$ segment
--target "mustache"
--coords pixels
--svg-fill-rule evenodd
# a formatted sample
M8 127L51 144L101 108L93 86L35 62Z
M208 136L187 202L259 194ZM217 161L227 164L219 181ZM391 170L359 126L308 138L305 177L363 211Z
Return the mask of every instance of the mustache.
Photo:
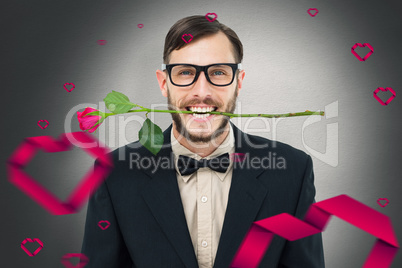
M211 99L206 99L202 101L198 99L193 99L195 100L191 100L182 105L181 106L180 108L182 109L186 107L201 104L213 106L217 106L215 107L219 108L223 106L221 103L218 103Z

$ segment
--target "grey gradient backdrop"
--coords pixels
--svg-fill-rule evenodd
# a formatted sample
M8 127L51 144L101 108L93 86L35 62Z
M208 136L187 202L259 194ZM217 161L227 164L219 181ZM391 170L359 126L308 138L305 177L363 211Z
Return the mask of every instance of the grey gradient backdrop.
M320 121L305 128L302 140L303 124L308 117L289 118L279 121L274 131L272 120L232 120L237 126L249 133L279 140L309 153L307 146L325 154L328 125L337 126L338 152L336 165L331 165L313 155L318 201L345 193L390 217L398 237L402 238L400 157L401 141L400 117L402 109L400 93L402 89L401 68L401 18L402 4L398 0L380 1L266 1L89 1L3 1L0 12L1 28L1 88L2 114L1 118L0 215L0 267L63 267L59 260L65 253L80 253L87 205L77 214L52 216L8 181L5 162L24 137L47 135L57 137L64 132L78 131L78 121L70 115L86 105L102 107L101 100L112 90L123 92L134 102L147 107L160 108L167 102L158 89L155 71L161 65L164 38L171 25L182 17L213 12L218 13L218 20L237 32L244 45L244 57L243 64L246 74L237 109L238 113L277 113L324 109L328 105L337 102L338 116ZM25 170L63 200L93 164L93 159L78 149L56 154L39 153ZM361 267L375 240L372 236L334 217L323 234L327 267ZM145 115L141 114L133 118L108 118L96 135L113 149L138 139L138 131ZM349 52L354 43L366 43L373 45L374 53L366 62L360 62ZM36 257L29 257L20 247L20 243L27 238L40 238L45 246ZM387 106L382 106L373 97L373 91L378 87L392 87L398 96ZM152 119L164 130L171 122L171 115L157 114ZM379 197L387 197L391 203L382 209L376 202ZM44 131L36 125L39 119L47 119L50 124ZM72 82L77 86L71 93L63 89L63 83ZM314 19L305 12L312 7L319 9L319 13ZM399 252L391 267L402 267L402 258ZM96 44L99 39L108 40L105 46ZM359 52L362 56L368 51L362 48ZM384 100L391 94L379 94ZM141 29L136 26L140 23L145 26Z

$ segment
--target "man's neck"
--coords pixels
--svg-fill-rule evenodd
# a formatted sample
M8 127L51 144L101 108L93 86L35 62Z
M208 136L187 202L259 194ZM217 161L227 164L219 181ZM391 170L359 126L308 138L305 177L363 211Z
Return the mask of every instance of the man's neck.
M201 142L196 143L191 141L190 142L183 136L178 132L175 126L175 124L173 121L173 132L174 136L179 143L186 148L192 152L193 152L197 154L201 157L205 157L213 153L223 142L226 138L229 133L230 129L229 122L227 125L224 132L218 137L214 139L207 143Z

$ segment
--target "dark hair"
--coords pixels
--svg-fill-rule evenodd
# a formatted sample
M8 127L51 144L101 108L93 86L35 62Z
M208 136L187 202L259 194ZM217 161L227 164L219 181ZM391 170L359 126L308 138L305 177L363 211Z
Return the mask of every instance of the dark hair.
M236 33L231 29L225 25L221 23L216 19L211 23L205 16L201 15L196 15L182 18L174 24L170 29L166 36L165 41L163 56L163 63L168 64L170 55L173 50L177 50L183 47L188 44L182 40L182 34L191 34L193 37L192 41L196 41L198 39L215 34L221 31L227 36L231 43L234 56L237 63L241 63L243 56L243 47L241 42Z

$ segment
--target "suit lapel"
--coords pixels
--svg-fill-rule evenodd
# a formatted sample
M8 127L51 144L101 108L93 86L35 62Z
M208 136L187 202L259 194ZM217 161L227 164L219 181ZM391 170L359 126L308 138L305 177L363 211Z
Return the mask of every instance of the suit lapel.
M255 218L267 194L267 189L256 177L264 171L264 169L252 169L243 163L242 167L241 162L237 162L234 166L232 180L226 212L223 226L214 266L214 268L229 267L232 260L243 239ZM243 134L235 125L231 123L233 128L235 139L235 153L242 153L247 155L251 160L254 157L262 157L256 150L249 146Z
M152 155L146 148L142 147L140 153L144 157L151 159L153 164L147 169L142 169L151 179L148 185L144 189L142 193L144 199L162 229L186 267L199 267L195 254L185 217L180 194L178 187L173 155L170 136L172 125L164 131L164 144L157 156ZM228 202L217 254L215 259L214 268L229 267L232 260L243 239L255 218L267 194L268 190L257 178L265 169L250 169L238 162L234 167ZM240 131L231 121L235 138L235 152L246 154L249 158L258 157L263 157L262 153L249 146L243 132ZM161 168L161 161L168 161L165 159L170 159L169 168ZM156 162L157 167L153 166Z
M147 149L143 148L142 155L153 160L151 168L145 169L141 169L152 178L149 183L144 189L142 193L143 197L162 229L186 267L198 267L197 261L186 221L183 208L180 194L177 182L177 178L174 163L174 158L170 143L170 136L172 125L164 131L164 144L157 156L152 155ZM169 168L161 168L163 162L167 163L169 161ZM156 162L156 167L154 166Z

